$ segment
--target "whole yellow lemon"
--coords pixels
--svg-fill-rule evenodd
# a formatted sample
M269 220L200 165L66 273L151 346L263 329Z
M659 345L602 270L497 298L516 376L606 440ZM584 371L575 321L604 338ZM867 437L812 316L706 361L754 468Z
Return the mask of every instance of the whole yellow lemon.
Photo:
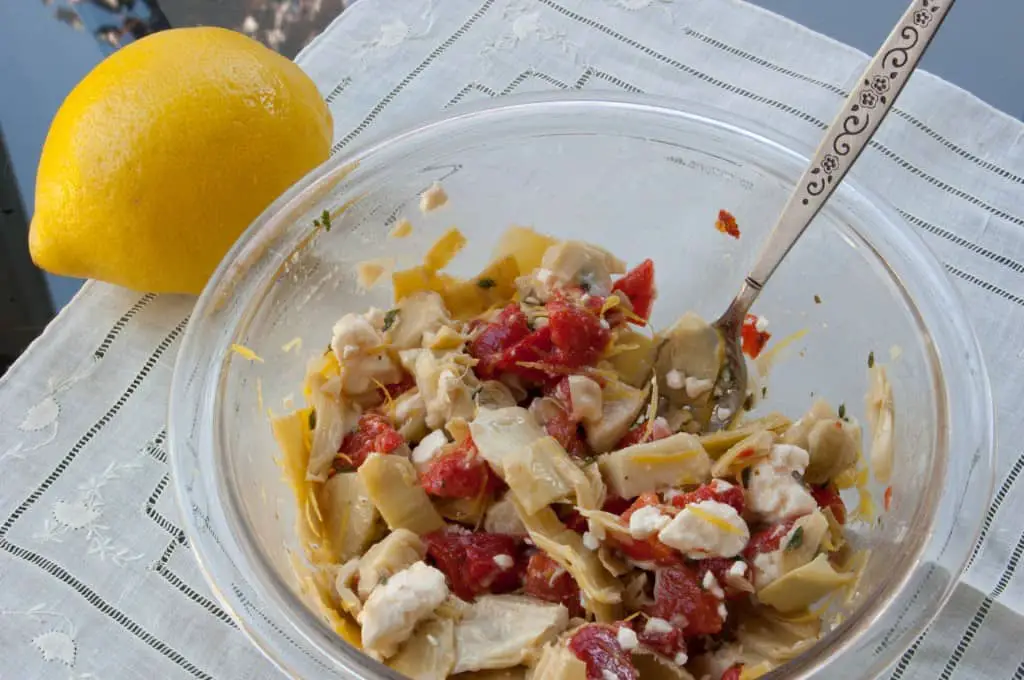
M86 76L63 102L46 137L37 174L34 216L30 227L30 251L37 266L57 274L94 278L145 291L198 293L238 235L282 192L329 156L333 126L331 116L314 83L292 62L243 35L218 27L170 29L144 38L114 53Z

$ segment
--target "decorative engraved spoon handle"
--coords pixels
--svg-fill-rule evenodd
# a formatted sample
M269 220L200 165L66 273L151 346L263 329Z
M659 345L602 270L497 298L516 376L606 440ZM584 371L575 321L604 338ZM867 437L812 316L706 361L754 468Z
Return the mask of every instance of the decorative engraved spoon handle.
M866 146L893 105L955 0L914 0L867 68L826 133L808 168L802 176L762 249L730 311L742 319L764 285L788 252L826 202Z

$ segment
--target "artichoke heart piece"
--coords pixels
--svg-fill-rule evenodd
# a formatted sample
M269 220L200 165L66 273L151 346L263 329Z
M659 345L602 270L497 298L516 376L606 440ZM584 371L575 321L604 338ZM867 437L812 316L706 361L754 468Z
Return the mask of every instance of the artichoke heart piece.
M411 638L404 643L398 653L387 661L388 666L413 680L444 680L448 677L455 665L455 652L454 621L448 618L438 618L425 621L417 627Z
M579 534L570 530L559 521L553 510L546 508L530 516L518 503L517 509L533 543L573 576L589 602L594 602L610 605L618 605L622 599L620 582L609 573L602 564L596 553L586 549Z
M710 385L716 380L724 355L724 345L717 330L693 312L687 312L662 334L655 365L655 371L658 378L660 393L666 396L671 407L700 406L706 404L710 395ZM687 378L706 384L708 388L695 392L692 386L688 389L685 383ZM670 380L668 376L674 372L684 384Z
M617 381L610 381L602 390L601 411L600 417L595 419L585 418L583 424L588 444L598 453L604 453L613 449L615 445L629 430L646 404L646 390L633 387L625 383Z
M419 535L444 528L445 523L430 501L423 488L419 485L415 469L410 461L400 456L372 453L359 468L358 474L363 482L372 501L391 530L405 528Z
M753 465L768 456L775 439L774 434L768 430L760 430L743 439L731 447L717 459L712 467L712 476L718 478L738 475L745 468Z
M354 472L334 474L319 490L319 503L326 531L326 538L336 562L343 563L354 557L361 555L373 539L378 527L379 514L361 478Z
M557 501L568 499L575 496L576 504L585 507L598 507L604 498L604 488L599 478L595 479L587 475L574 463L561 445L553 437L544 437L535 441L527 447L504 458L504 478L516 500L528 514L532 514Z
M615 344L612 348L613 352L606 359L623 382L635 388L640 388L648 384L654 364L657 348L655 342L648 336L633 330L623 330L616 333Z
M533 678L548 680L588 680L586 664L562 643L547 645L533 670Z
M759 601L783 613L793 613L805 610L823 597L841 587L850 584L856 577L852 574L843 574L836 572L829 562L825 554L821 554L809 563L786 574L759 591L757 595Z
M599 456L598 463L608 486L615 495L624 498L634 498L644 492L705 482L710 477L711 461L697 437L686 433L680 433L656 441L638 444Z
M539 653L542 646L557 637L568 625L568 610L562 605L539 602L531 597L511 595L486 595L479 598L456 624L454 633L456 653L455 673L479 670L513 667L532 660Z
M759 431L769 430L778 434L787 430L793 422L783 414L772 413L760 418L749 421L733 429L723 430L700 436L701 443L705 450L713 459L717 459L729 449L744 439Z
M358 592L361 598L365 600L377 584L384 580L422 560L426 555L426 546L416 534L404 528L398 528L371 547L359 561L358 576Z
M547 436L546 432L540 427L532 415L525 408L514 406L497 409L481 409L477 416L470 424L470 430L474 441L481 455L491 466L496 471L500 473L504 472L506 459L514 456L522 450L531 446L534 442Z

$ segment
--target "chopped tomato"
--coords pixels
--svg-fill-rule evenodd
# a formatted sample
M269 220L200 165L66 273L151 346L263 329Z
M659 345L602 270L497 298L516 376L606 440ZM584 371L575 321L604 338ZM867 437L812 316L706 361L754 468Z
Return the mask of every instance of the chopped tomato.
M706 573L711 572L724 591L727 599L734 599L746 597L748 593L729 586L727 577L730 570L737 561L745 562L741 559L725 558L707 558L693 563L693 567L696 569L698 581L702 584ZM752 579L748 564L747 570L743 573L748 580Z
M548 326L557 357L554 363L571 368L576 368L593 365L601 355L610 340L610 330L601 325L601 320L587 309L556 298L546 305L549 319Z
M592 454L591 450L580 430L579 425L570 419L567 413L559 411L546 422L544 426L548 434L557 440L560 445L571 455L579 459L587 458Z
M621 278L613 284L613 291L620 291L628 297L633 309L633 313L646 321L650 316L655 298L657 294L654 277L654 262L650 259L646 259L636 267L628 272Z
M478 595L486 593L506 593L516 590L521 586L525 561L522 556L523 544L519 538L510 535L481 532L474 533L464 529L450 527L424 535L428 555L445 575L452 592L464 600L472 600ZM511 567L502 566L495 558L503 555L510 557L514 561Z
M892 498L892 486L887 486L884 492L883 498L884 506L884 511L889 511L891 506ZM844 521L845 519L845 505L844 507ZM839 523L845 523L843 520ZM840 498L840 503L842 502Z
M526 363L537 364L546 364L551 363L553 348L550 326L545 326L532 332L517 343L505 351L497 366L502 371L512 373L532 382L544 382L554 371L525 366Z
M622 648L618 641L616 628L602 624L588 624L578 629L568 642L568 648L585 664L587 680L638 680L639 674L632 662L630 653Z
M339 455L335 462L335 468L342 471L356 469L362 464L371 453L389 454L403 445L406 441L392 426L385 416L373 413L364 413L360 418L354 431L349 433L343 438L339 451Z
M675 624L669 623L671 630L667 631L650 630L647 625L639 626L638 639L641 644L654 651L670 659L674 659L679 652L686 653L687 645L681 628Z
M505 352L531 334L526 315L517 303L509 303L494 321L485 325L470 342L467 349L469 354L479 360L475 369L480 378L491 379L496 378L498 364L504 356Z
M718 218L715 224L717 230L736 239L740 239L740 231L735 217L728 211L723 209L719 211Z
M682 562L682 556L675 550L661 542L655 534L645 539L635 539L624 534L608 532L606 542L627 557L636 562L652 563L661 566L668 566ZM622 521L628 525L630 517L640 508L655 505L661 505L658 495L653 492L647 492L638 497L621 515Z
M589 528L587 520L574 509L569 510L559 509L558 512L561 520L567 528L580 534L586 532ZM602 510L609 513L619 515L626 511L631 505L630 500L620 498L616 496L608 496L602 506ZM565 506L558 506L561 508L567 507Z
M542 552L537 552L530 556L526 571L524 590L526 594L545 601L563 604L569 611L569 615L573 617L583 617L585 613L580 601L580 589L573 577L563 568L546 554Z
M653 492L645 492L635 499L631 505L621 514L621 519L628 524L631 516L637 511L644 507L661 505L661 501L657 493Z
M385 385L382 388L378 388L382 398L387 398L394 399L416 386L415 380L412 376L407 374L398 382Z
M471 437L467 437L458 447L433 459L421 479L421 485L428 494L442 498L457 498L472 499L498 490L503 486L503 482L480 455Z
M626 511L631 505L632 501L613 495L609 495L605 500L602 507L602 510L610 513L620 515Z
M726 488L724 482L713 481L704 485L693 491L674 495L671 499L671 504L678 508L683 508L687 505L698 502L711 500L732 506L740 515L744 514L745 500L742 488L733 484Z
M657 571L654 592L654 603L647 606L646 613L683 626L683 634L687 637L718 634L722 629L723 620L718 611L719 600L709 592L702 589L695 571L684 564L676 564Z
M792 528L796 520L792 519L770 526L752 534L751 538L743 552L743 556L751 561L756 555L772 552L779 549L782 539Z
M735 664L725 671L721 676L721 680L741 680L744 664Z
M836 520L841 524L845 524L846 520L846 509L838 490L834 484L827 484L817 487L811 487L811 494L818 506L822 509L830 509ZM891 487L887 491L887 495L890 493ZM888 509L888 500L887 498L886 509Z
M741 344L743 352L753 359L757 358L771 337L771 334L766 331L761 331L757 329L758 317L752 314L747 314L741 329Z

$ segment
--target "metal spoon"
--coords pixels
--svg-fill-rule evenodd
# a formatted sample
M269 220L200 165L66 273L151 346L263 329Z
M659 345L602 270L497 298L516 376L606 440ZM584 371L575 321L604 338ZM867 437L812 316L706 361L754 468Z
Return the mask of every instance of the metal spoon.
M713 325L724 340L724 359L714 388L712 414L708 429L712 431L724 428L740 413L747 394L747 370L740 343L742 325L750 308L777 267L825 204L871 139L907 82L955 0L914 0L864 72L831 125L784 208L740 290L725 312Z

